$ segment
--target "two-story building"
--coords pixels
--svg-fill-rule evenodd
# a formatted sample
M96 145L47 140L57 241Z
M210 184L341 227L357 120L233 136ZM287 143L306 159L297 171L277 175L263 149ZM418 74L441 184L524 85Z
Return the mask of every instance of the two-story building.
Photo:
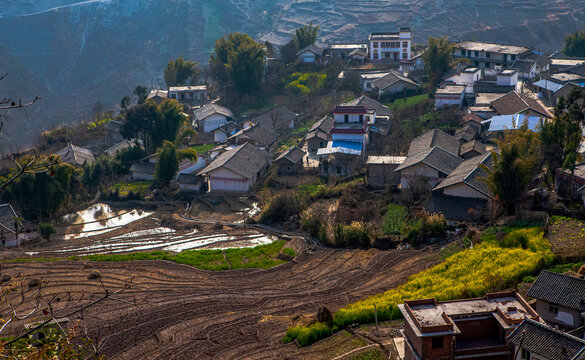
M412 36L413 30L409 27L401 27L398 32L383 32L371 33L368 38L369 46L369 59L373 62L390 62L411 61L411 54Z
M222 106L218 105L214 103L209 103L194 111L194 118L193 127L197 127L201 132L201 130L206 133L211 132L215 130L221 126L235 118L231 110Z
M205 103L207 100L207 85L199 85L197 86L184 86L170 87L168 91L168 98L175 99L182 103L186 103L192 105L199 105Z
M481 69L478 67L474 67L466 66L460 63L454 68L449 71L444 75L443 80L445 82L454 84L459 85L464 85L466 93L470 94L474 94L474 86L482 77L481 73Z
M525 318L540 320L538 315L521 296L514 292L504 292L488 294L481 298L440 302L432 299L407 301L398 306L405 319L405 323L403 332L405 340L405 360L491 359L496 360L510 360L513 356L513 347L507 343L506 338Z
M470 41L462 41L455 44L452 56L457 59L461 58L468 59L472 66L484 68L494 68L498 66L502 68L511 66L518 58L531 54L532 50L526 47Z

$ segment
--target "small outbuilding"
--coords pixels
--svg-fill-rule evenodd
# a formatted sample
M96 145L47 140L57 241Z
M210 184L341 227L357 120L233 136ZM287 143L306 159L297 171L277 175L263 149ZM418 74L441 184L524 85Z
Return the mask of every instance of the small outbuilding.
M275 162L277 163L278 171L278 175L297 175L303 173L303 159L306 154L306 152L296 146L294 146L276 158Z
M400 184L400 174L395 171L398 166L403 163L406 158L405 156L368 156L366 163L368 185L375 188L381 188L391 184L396 185Z

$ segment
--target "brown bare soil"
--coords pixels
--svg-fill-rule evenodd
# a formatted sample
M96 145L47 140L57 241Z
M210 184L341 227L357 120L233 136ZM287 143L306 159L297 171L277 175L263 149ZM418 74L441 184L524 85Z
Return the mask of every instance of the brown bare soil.
M2 265L2 273L16 277L20 274L23 285L35 277L43 280L43 296L50 297L54 294L67 294L77 299L82 293L86 299L100 297L104 292L101 282L111 291L121 288L127 279L134 278L131 288L116 296L117 300L108 299L84 311L83 317L89 336L102 346L103 353L115 359L275 359L322 358L323 345L316 344L306 348L299 348L294 344L283 345L281 340L288 326L294 323L312 321L320 305L325 305L333 311L363 297L389 289L405 281L408 275L421 271L433 263L428 251L328 250L311 248L302 240L293 240L289 246L302 253L293 261L268 270L243 270L220 272L212 272L163 261L149 261L110 263L98 263L78 261L7 263ZM88 280L88 275L95 270L99 271L101 279ZM22 330L22 324L15 324L10 331Z
M585 260L585 221L567 218L560 218L549 225L548 238L552 249L556 256L560 257L564 261L580 261Z

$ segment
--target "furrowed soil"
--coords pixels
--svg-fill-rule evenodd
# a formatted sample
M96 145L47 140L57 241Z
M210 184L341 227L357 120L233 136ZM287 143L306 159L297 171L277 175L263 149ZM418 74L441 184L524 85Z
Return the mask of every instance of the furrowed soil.
M27 285L31 278L40 278L43 284L42 293L47 299L55 295L60 297L60 305L75 309L75 301L63 299L98 299L107 289L112 292L123 287L125 280L134 279L130 288L83 311L83 321L78 313L70 318L101 348L103 353L114 359L305 359L323 358L321 343L299 349L296 344L282 344L281 340L288 326L294 323L307 323L314 318L320 305L329 307L332 311L364 297L387 290L404 282L409 275L422 271L435 263L428 251L329 250L312 247L299 238L286 245L301 253L294 261L266 270L252 269L218 272L204 271L187 266L164 261L148 261L105 263L74 261L11 263L2 264L2 274L8 274L15 280ZM95 270L99 271L101 278L89 280L88 275ZM22 331L22 323L14 323L10 331Z

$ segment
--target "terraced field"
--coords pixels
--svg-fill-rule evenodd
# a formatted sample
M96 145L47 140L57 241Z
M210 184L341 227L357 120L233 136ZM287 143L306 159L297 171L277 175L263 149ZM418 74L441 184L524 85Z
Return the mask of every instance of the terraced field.
M47 284L42 290L45 297L50 298L54 295L63 299L95 299L104 294L104 287L112 291L121 288L128 279L134 279L131 288L84 311L78 327L87 332L104 353L116 359L278 359L314 358L313 347L298 349L295 344L282 345L281 340L287 327L294 321L311 321L320 306L325 305L334 310L365 296L383 291L405 281L408 275L421 271L431 264L428 251L336 251L312 247L298 238L287 245L301 254L294 261L266 270L243 270L220 272L212 272L163 261L146 261L118 263L96 263L80 261L9 263L2 265L2 273L16 277L19 273L24 284L32 277L37 277ZM88 274L97 269L101 274L101 280L88 280ZM84 302L69 300L70 309ZM22 324L11 324L11 331L18 330Z

